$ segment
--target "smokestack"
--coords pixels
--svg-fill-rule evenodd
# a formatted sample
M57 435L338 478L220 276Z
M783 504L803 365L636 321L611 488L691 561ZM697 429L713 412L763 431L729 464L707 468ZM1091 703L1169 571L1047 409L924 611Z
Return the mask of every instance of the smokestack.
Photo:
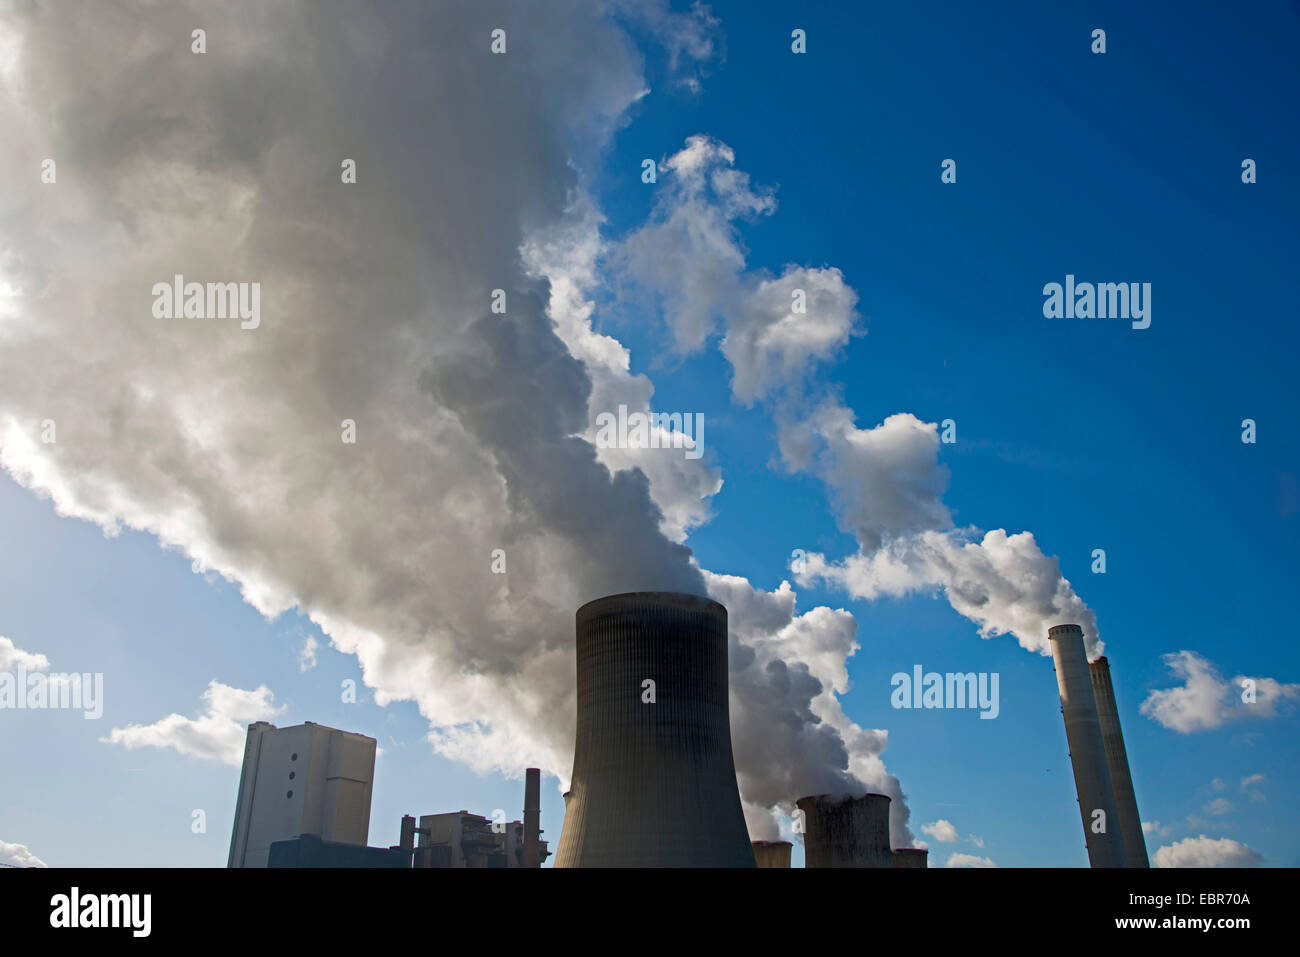
M790 868L792 845L789 841L753 841L752 846L757 868Z
M1049 628L1049 638L1052 648L1063 715L1090 865L1095 868L1124 866L1124 852L1102 738L1097 708L1085 651L1082 628L1076 624L1061 624Z
M1101 736L1108 769L1124 852L1125 866L1132 868L1149 868L1149 863L1125 747L1123 740L1107 657L1102 656L1090 664L1089 669L1098 714Z
M524 868L539 868L541 864L540 857L540 770L536 768L527 768L525 780L525 799L523 819L524 834L523 863Z
M910 869L915 868L924 869L928 868L928 849L920 848L901 848L892 851L892 867Z
M885 795L868 793L862 796L820 795L800 798L796 803L804 818L805 868L892 867L889 831L889 815L891 799Z
M583 605L577 612L577 723L572 781L555 867L755 867L738 791L729 725L727 609L707 598L678 593L640 592L606 597Z

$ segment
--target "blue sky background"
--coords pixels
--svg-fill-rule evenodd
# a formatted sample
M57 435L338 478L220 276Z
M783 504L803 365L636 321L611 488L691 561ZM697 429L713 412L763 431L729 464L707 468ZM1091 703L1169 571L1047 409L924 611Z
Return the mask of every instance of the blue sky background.
M614 239L646 219L654 189L640 182L641 159L674 154L696 132L722 139L756 184L776 187L777 212L742 228L751 268L835 265L858 292L867 330L828 372L865 428L898 411L957 423L959 443L941 449L953 477L946 499L959 524L1032 532L1095 612L1112 668L1142 818L1170 828L1147 849L1200 833L1249 843L1273 866L1300 865L1295 717L1239 722L1185 736L1138 715L1149 691L1174 684L1159 656L1188 648L1223 670L1298 681L1300 658L1289 627L1300 540L1294 269L1300 18L1294 6L1124 5L811 4L717 3L726 49L696 94L661 87L662 57L647 54L651 92L612 146L597 192ZM133 531L108 540L92 525L66 518L4 476L0 483L0 633L61 669L109 673L105 714L8 712L0 736L0 839L22 842L50 865L224 865L239 770L166 751L128 751L97 741L113 727L195 712L209 679L246 689L266 683L287 708L278 725L308 720L373 735L380 741L370 843L394 844L401 813L522 808L522 782L476 775L431 753L415 705L340 704L338 682L361 674L302 618L261 619L228 583L193 574L188 559ZM938 597L851 603L840 593L800 589L799 607L849 607L860 625L845 711L862 726L890 729L886 763L910 797L913 828L942 817L985 843L932 844L932 865L954 850L989 857L1002 866L1083 866L1086 860L1051 662L1001 638L985 641ZM727 483L713 501L714 519L689 538L702 565L775 589L795 547L846 557L856 546L834 523L820 481L775 470L775 429L766 413L730 403L727 365L716 349L679 361L659 355L664 335L652 317L611 310L607 325L655 382L657 409L705 411L708 446ZM987 722L972 712L892 710L889 676L921 663L927 670L1000 672L1001 716ZM1043 319L1041 287L1070 273L1082 280L1151 282L1152 327L1138 332L1123 322ZM543 827L558 842L563 806L552 780L543 788ZM296 652L308 634L322 639L317 668L300 673ZM1264 773L1263 802L1248 800L1239 780ZM1201 809L1218 796L1233 801L1232 812L1213 818ZM808 54L789 54L792 28L808 31ZM1088 52L1092 28L1107 30L1107 55ZM958 184L940 184L940 161L957 160ZM191 809L207 809L208 833L191 834ZM1242 158L1257 160L1259 183L1241 184ZM1257 420L1258 444L1241 444L1242 418ZM1092 549L1107 550L1107 574L1090 574Z

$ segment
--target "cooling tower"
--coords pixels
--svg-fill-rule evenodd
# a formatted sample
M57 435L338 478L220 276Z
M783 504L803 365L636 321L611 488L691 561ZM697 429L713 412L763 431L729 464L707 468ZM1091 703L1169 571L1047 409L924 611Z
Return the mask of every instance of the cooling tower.
M555 867L755 867L755 861L743 816L735 773L729 722L727 612L722 605L706 598L674 593L638 592L607 597L585 604L576 612L577 712L574 766Z
M928 865L928 850L923 848L904 848L892 850L892 866L896 868L913 869L926 869Z
M787 841L753 841L752 846L757 868L777 868L790 869L792 843Z
M1075 624L1061 624L1048 629L1054 659L1063 716L1090 865L1095 868L1124 866L1124 854L1119 821L1115 806L1089 667L1086 656L1082 628ZM1094 830L1104 822L1104 831Z
M1102 740L1124 852L1125 866L1132 868L1149 868L1149 863L1115 699L1107 657L1102 656L1088 666L1097 709Z
M878 794L866 794L859 797L822 795L800 798L796 803L804 816L805 868L864 867L892 867L892 859L889 834L890 797Z

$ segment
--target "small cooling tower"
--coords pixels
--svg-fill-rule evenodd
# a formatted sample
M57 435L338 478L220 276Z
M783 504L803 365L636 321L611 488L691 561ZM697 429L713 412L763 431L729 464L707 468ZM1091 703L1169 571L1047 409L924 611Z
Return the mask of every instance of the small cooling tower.
M555 867L755 867L755 863L741 807L731 743L728 696L728 633L726 608L707 598L675 593L641 592L606 597L583 605L577 612L577 719L574 766Z
M804 818L805 868L859 867L892 867L892 858L889 833L890 797L878 794L866 794L859 797L828 795L820 795L800 798L796 803Z
M789 869L791 865L791 858L792 844L788 841L753 841L752 846L757 868L778 868Z
M926 869L928 865L928 850L923 848L901 848L892 851L892 866L896 868L911 869Z

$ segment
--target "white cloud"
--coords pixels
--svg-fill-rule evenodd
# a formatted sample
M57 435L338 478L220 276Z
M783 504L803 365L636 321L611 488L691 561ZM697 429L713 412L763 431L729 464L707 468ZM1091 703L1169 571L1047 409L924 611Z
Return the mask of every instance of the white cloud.
M0 840L0 864L5 864L17 867L30 867L43 868L47 867L46 863L31 853L26 845Z
M1215 665L1196 652L1183 650L1163 655L1162 659L1174 676L1183 682L1180 686L1152 691L1140 707L1140 712L1168 729L1185 734L1218 728L1229 721L1251 718L1268 719L1283 713L1300 695L1300 684L1285 684L1271 678L1255 678L1239 675L1226 682Z
M300 671L305 672L315 667L317 663L316 654L318 647L317 639L313 636L307 636L299 652L298 658Z
M953 853L948 859L945 866L951 868L996 868L997 866L990 858L961 853Z
M1257 803L1264 803L1267 799L1264 793L1257 788L1267 779L1263 773L1258 773L1247 776L1240 781L1240 790L1248 795L1251 801Z
M1162 825L1159 821L1143 821L1141 825L1144 834L1155 837L1165 837L1172 833L1172 828L1167 826Z
M921 832L932 837L937 841L945 843L955 842L959 840L958 830L946 819L940 819L931 823L920 825Z
M205 708L198 718L189 718L173 713L149 725L129 725L124 728L113 728L103 742L121 745L129 750L144 747L171 748L180 753L236 766L242 762L246 738L246 726L251 722L270 719L283 712L284 707L274 705L272 692L264 685L250 691L234 688L212 680L202 696Z
M969 842L975 846L982 849L985 845L985 842L983 838L972 834L968 836Z
M1203 835L1193 838L1188 838L1157 849L1153 856L1154 866L1162 868L1189 868L1240 867L1256 866L1262 862L1262 856L1244 844L1228 838L1213 839Z
M1218 817L1223 816L1231 812L1235 806L1226 798L1216 798L1203 807L1203 812L1209 815Z
M12 669L23 669L29 671L44 671L49 669L49 661L44 655L36 653L30 653L16 647L12 640L0 635L0 671L8 671Z

